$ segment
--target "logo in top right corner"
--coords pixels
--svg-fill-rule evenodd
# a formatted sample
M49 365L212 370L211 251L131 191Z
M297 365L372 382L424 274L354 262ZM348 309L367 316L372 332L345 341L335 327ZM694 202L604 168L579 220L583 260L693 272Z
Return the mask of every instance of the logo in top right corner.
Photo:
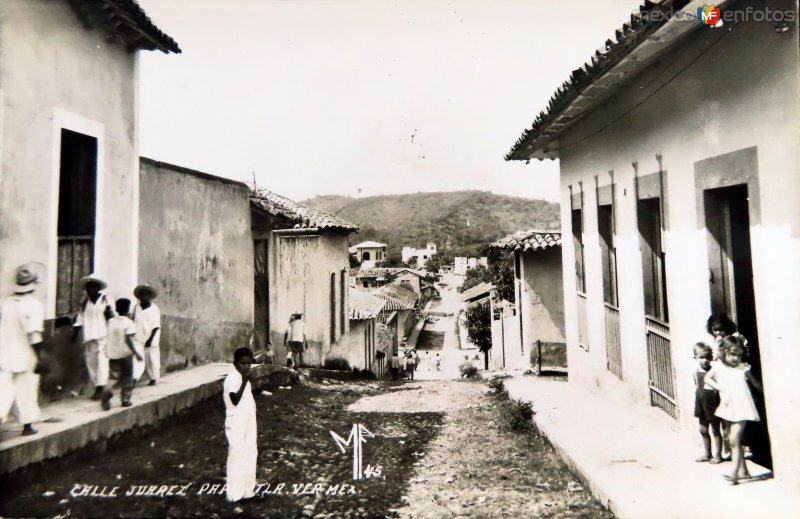
M721 21L721 9L713 4L707 4L701 7L698 7L697 12L697 18L703 25L710 26L714 26Z

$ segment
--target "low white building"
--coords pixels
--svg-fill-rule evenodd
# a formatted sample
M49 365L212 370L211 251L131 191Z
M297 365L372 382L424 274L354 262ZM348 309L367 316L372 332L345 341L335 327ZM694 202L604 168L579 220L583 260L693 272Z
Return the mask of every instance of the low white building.
M418 249L411 247L403 247L401 254L403 263L408 263L412 258L416 258L417 265L420 267L424 267L428 259L430 259L433 255L437 253L437 244L429 241L424 249Z
M486 267L488 267L488 257L482 257L478 258L470 257L454 257L454 264L453 273L461 275L465 275L468 270L476 268L479 265Z
M364 268L370 268L375 267L376 262L382 261L386 259L386 245L375 241L364 241L349 248L350 253L355 255L358 260Z

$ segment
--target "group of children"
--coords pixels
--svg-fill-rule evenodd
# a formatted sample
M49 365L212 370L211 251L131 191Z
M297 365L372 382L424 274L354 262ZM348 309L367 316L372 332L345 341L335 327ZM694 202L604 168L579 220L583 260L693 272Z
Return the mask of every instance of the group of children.
M724 477L735 485L741 480L750 478L744 457L743 435L747 421L759 421L760 417L750 387L761 392L763 387L750 370L750 365L746 363L748 356L747 340L737 332L736 324L724 313L710 315L707 324L707 331L714 339L713 346L699 341L693 348L698 367L694 375L696 387L695 410L704 447L704 454L696 461L717 464L730 457L733 463L732 473Z
M146 284L138 285L133 292L138 301L132 310L132 301L125 298L116 299L112 307L111 300L103 291L107 286L106 282L94 275L83 277L80 283L86 293L74 323L73 341L81 334L86 356L86 363L90 378L95 389L92 399L101 401L101 407L105 410L110 410L113 391L107 387L110 369L117 373L117 381L114 387L120 389L122 407L131 407L132 391L138 377L146 370L150 380L149 385L155 385L160 375L160 310L153 300L158 294L155 288Z

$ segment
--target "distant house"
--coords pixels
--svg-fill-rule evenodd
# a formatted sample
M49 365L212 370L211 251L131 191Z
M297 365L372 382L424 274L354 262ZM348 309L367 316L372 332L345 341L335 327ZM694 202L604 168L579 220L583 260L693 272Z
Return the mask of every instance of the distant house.
M798 246L800 222L797 200L800 189L800 69L797 4L791 0L741 1L729 8L793 14L784 23L737 21L715 30L685 18L694 14L695 3L679 12L686 2L646 2L631 24L625 24L585 66L575 70L509 152L507 160L560 159L563 252L566 336L570 370L569 383L583 390L636 407L654 406L687 435L696 431L692 346L698 340L711 340L705 333L706 318L713 312L727 312L749 342L751 371L763 381L762 421L748 425L753 460L773 469L777 483L793 491L800 487L800 425L793 410L800 399L796 368L800 363L800 349L791 345L800 336Z
M304 360L310 364L321 364L331 348L347 334L349 327L347 295L349 263L347 242L349 234L358 231L357 226L325 212L303 206L285 197L264 189L260 189L252 193L250 200L254 246L255 288L255 345L259 348L269 336L278 356L285 355L283 340L292 313L303 313L309 347Z
M481 266L488 267L488 258L484 257L477 258L471 257L454 257L454 263L453 274L465 275L468 270L473 269L480 265Z
M365 241L350 247L350 251L354 254L359 262L361 262L361 266L365 268L374 267L377 262L386 260L386 245L375 241Z
M521 231L505 237L492 244L493 248L513 254L514 258L515 301L513 312L503 311L506 321L503 327L504 333L514 333L517 343L515 348L506 340L506 355L504 366L519 369L529 369L532 357L541 354L543 365L566 366L566 352L561 252L561 233L557 231L530 231Z
M395 282L406 284L418 294L421 294L422 280L426 279L426 274L422 272L407 268L368 268L362 267L359 269L353 269L354 276L356 280L356 285L365 288L372 288Z
M13 285L13 270L22 263L37 262L41 267L41 284L37 294L44 304L46 323L45 348L52 359L50 373L42 379L42 391L47 398L56 398L81 388L87 380L81 349L69 344L71 318L77 312L82 296L78 280L94 271L109 283L108 293L113 297L130 296L136 283L139 213L138 116L137 107L139 50L181 51L176 42L153 24L136 2L87 2L30 0L3 2L0 23L0 213L0 293L8 293Z
M435 242L428 242L425 249L418 249L406 246L401 251L402 262L408 264L412 258L416 258L416 265L420 267L424 267L428 260L437 253L437 247Z
M374 296L366 291L354 288L350 288L348 292L348 316L350 323L349 331L344 339L332 349L331 354L346 358L352 367L371 370L377 373L379 361L376 355L378 348L377 319L386 303L384 299Z
M386 301L379 319L383 324L388 325L393 332L391 339L392 355L396 355L400 345L414 327L417 321L417 314L419 297L411 288L395 283L393 283L369 290L371 294Z

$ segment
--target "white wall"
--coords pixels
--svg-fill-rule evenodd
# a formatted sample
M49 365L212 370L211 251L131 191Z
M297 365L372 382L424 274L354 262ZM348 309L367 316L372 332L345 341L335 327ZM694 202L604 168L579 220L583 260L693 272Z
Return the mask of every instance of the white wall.
M106 39L100 30L86 30L66 3L37 0L4 0L0 27L0 126L0 251L0 292L5 293L10 289L14 268L24 262L37 261L46 265L46 277L39 291L45 301L46 317L54 317L55 306L58 194L61 128L70 129L98 138L98 167L95 257L95 269L110 283L109 291L116 296L129 295L135 283L136 271L138 167L138 142L135 121L137 57L114 40Z
M800 364L800 349L793 347L789 338L800 336L800 322L797 318L800 254L800 172L798 166L800 103L798 75L798 30L796 22L789 32L777 33L770 23L743 23L722 31L700 30L562 137L559 143L561 160L563 252L567 343L569 347L570 381L613 398L648 406L647 377L641 263L636 225L632 161L638 163L639 176L658 172L657 154L662 155L667 180L666 193L668 227L665 242L672 348L681 425L690 435L696 427L693 415L692 344L705 337L704 324L710 312L706 231L698 220L698 191L695 180L695 162L751 147L757 148L757 189L751 192L751 237L760 349L775 468L778 479L800 483L800 420L794 410L800 403L800 393L793 367ZM608 171L613 169L617 186L617 245L624 381L620 381L606 370L603 308L594 174L602 187L610 182ZM584 183L584 235L590 345L588 353L578 347L574 265L575 252L572 247L569 185L577 193L579 180ZM794 9L789 1L767 1L771 9Z

